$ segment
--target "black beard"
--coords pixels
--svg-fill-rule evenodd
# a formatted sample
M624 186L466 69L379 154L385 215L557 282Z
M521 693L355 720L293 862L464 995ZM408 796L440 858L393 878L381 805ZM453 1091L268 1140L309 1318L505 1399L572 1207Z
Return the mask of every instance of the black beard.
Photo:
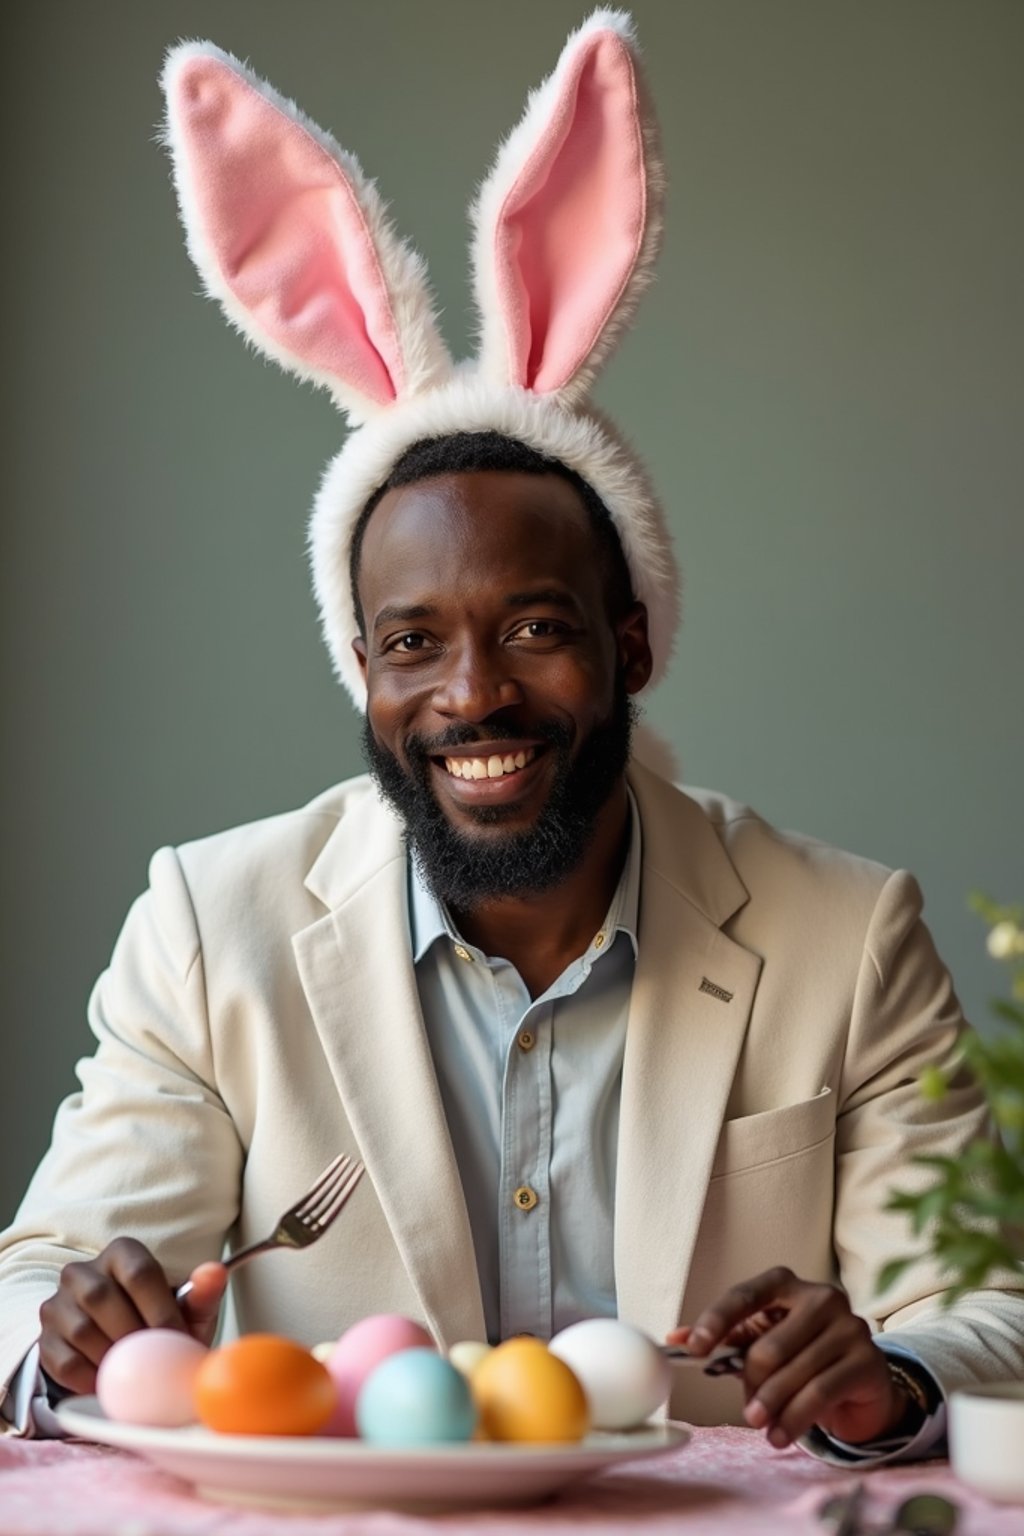
M487 721L486 741L515 739L525 734L542 739L557 756L554 784L537 822L528 830L475 837L455 829L444 815L431 784L431 760L451 748L479 741L481 732L469 725L454 725L430 742L411 736L405 746L412 771L406 772L395 755L376 741L367 716L363 730L363 751L379 791L404 820L406 839L421 878L437 899L456 910L471 910L482 900L533 895L557 887L578 867L593 836L598 815L622 777L628 762L636 709L619 676L610 718L591 729L575 758L571 757L571 731L560 721L530 722L528 731L497 715ZM503 806L476 807L471 814L481 826L498 826L515 808Z

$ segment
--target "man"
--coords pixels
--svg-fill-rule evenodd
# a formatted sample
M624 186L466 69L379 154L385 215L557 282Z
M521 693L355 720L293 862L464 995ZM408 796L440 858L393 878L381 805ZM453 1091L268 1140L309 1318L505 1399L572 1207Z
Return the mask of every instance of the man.
M219 1253L258 1237L336 1151L358 1148L370 1173L333 1232L300 1258L262 1260L238 1272L232 1287L239 1326L325 1339L366 1313L391 1309L422 1318L440 1341L551 1332L584 1315L616 1314L705 1355L721 1340L748 1343L742 1387L679 1371L670 1411L694 1421L746 1420L780 1446L802 1437L827 1454L872 1460L925 1453L941 1442L943 1395L959 1382L1015 1373L1024 1336L1024 1301L992 1291L942 1313L939 1280L923 1263L879 1303L875 1272L908 1239L883 1199L916 1150L956 1152L985 1127L976 1093L961 1083L941 1110L919 1100L916 1071L954 1053L960 1011L922 923L913 881L768 827L752 812L711 794L687 795L631 760L632 701L664 667L676 620L672 555L638 467L580 403L608 331L644 279L656 197L627 23L602 12L576 35L504 150L478 202L478 290L486 333L477 377L449 372L415 288L420 275L394 243L358 167L258 81L209 46L179 49L166 74L176 172L192 248L208 286L266 351L324 381L364 421L326 475L313 523L314 570L328 639L339 671L366 710L365 747L373 778L335 787L303 810L158 855L90 1009L99 1044L0 1254L0 1375L18 1375L8 1420L47 1428L46 1399L89 1389L110 1341L142 1325L188 1326L208 1338L224 1287ZM172 1288L192 1272L196 1289L180 1309ZM594 216L603 239L572 238Z

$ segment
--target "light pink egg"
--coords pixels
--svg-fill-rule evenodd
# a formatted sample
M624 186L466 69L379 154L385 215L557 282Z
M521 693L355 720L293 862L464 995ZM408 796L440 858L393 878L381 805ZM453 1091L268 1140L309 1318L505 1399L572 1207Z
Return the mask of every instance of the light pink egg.
M358 1434L355 1418L356 1399L364 1381L380 1363L391 1355L410 1349L435 1347L432 1337L418 1324L399 1315L385 1314L370 1316L353 1325L339 1339L325 1362L338 1390L338 1406L319 1434L352 1437Z
M125 1423L175 1428L197 1420L193 1397L194 1379L209 1350L189 1335L168 1329L147 1329L125 1336L113 1344L99 1365L96 1390L101 1407L108 1418Z

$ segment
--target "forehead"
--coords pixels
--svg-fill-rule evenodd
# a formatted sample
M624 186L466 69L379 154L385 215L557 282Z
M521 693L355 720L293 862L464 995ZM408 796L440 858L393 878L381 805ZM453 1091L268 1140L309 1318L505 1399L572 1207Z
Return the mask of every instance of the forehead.
M603 597L601 549L586 508L574 486L560 476L486 470L439 476L388 491L369 518L360 555L359 588L368 623L377 608L396 602L463 600L492 591L496 595L554 583L567 589L584 606Z

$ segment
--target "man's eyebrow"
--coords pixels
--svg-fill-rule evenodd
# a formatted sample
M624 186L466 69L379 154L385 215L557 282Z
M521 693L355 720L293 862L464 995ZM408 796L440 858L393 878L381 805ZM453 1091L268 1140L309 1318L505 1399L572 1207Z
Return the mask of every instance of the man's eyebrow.
M431 606L420 604L401 606L392 605L383 607L375 617L374 624L375 629L392 622L409 622L435 616L438 610Z
M519 608L533 606L553 606L568 611L578 612L578 603L570 594L561 589L544 587L510 593L505 596L504 603L507 608ZM421 604L387 605L380 610L374 618L374 630L388 624L411 622L438 616L439 610L435 605Z
M506 606L511 608L528 607L533 605L544 606L552 606L571 611L578 611L578 605L574 597L564 590L552 588L539 588L508 594L504 600Z

